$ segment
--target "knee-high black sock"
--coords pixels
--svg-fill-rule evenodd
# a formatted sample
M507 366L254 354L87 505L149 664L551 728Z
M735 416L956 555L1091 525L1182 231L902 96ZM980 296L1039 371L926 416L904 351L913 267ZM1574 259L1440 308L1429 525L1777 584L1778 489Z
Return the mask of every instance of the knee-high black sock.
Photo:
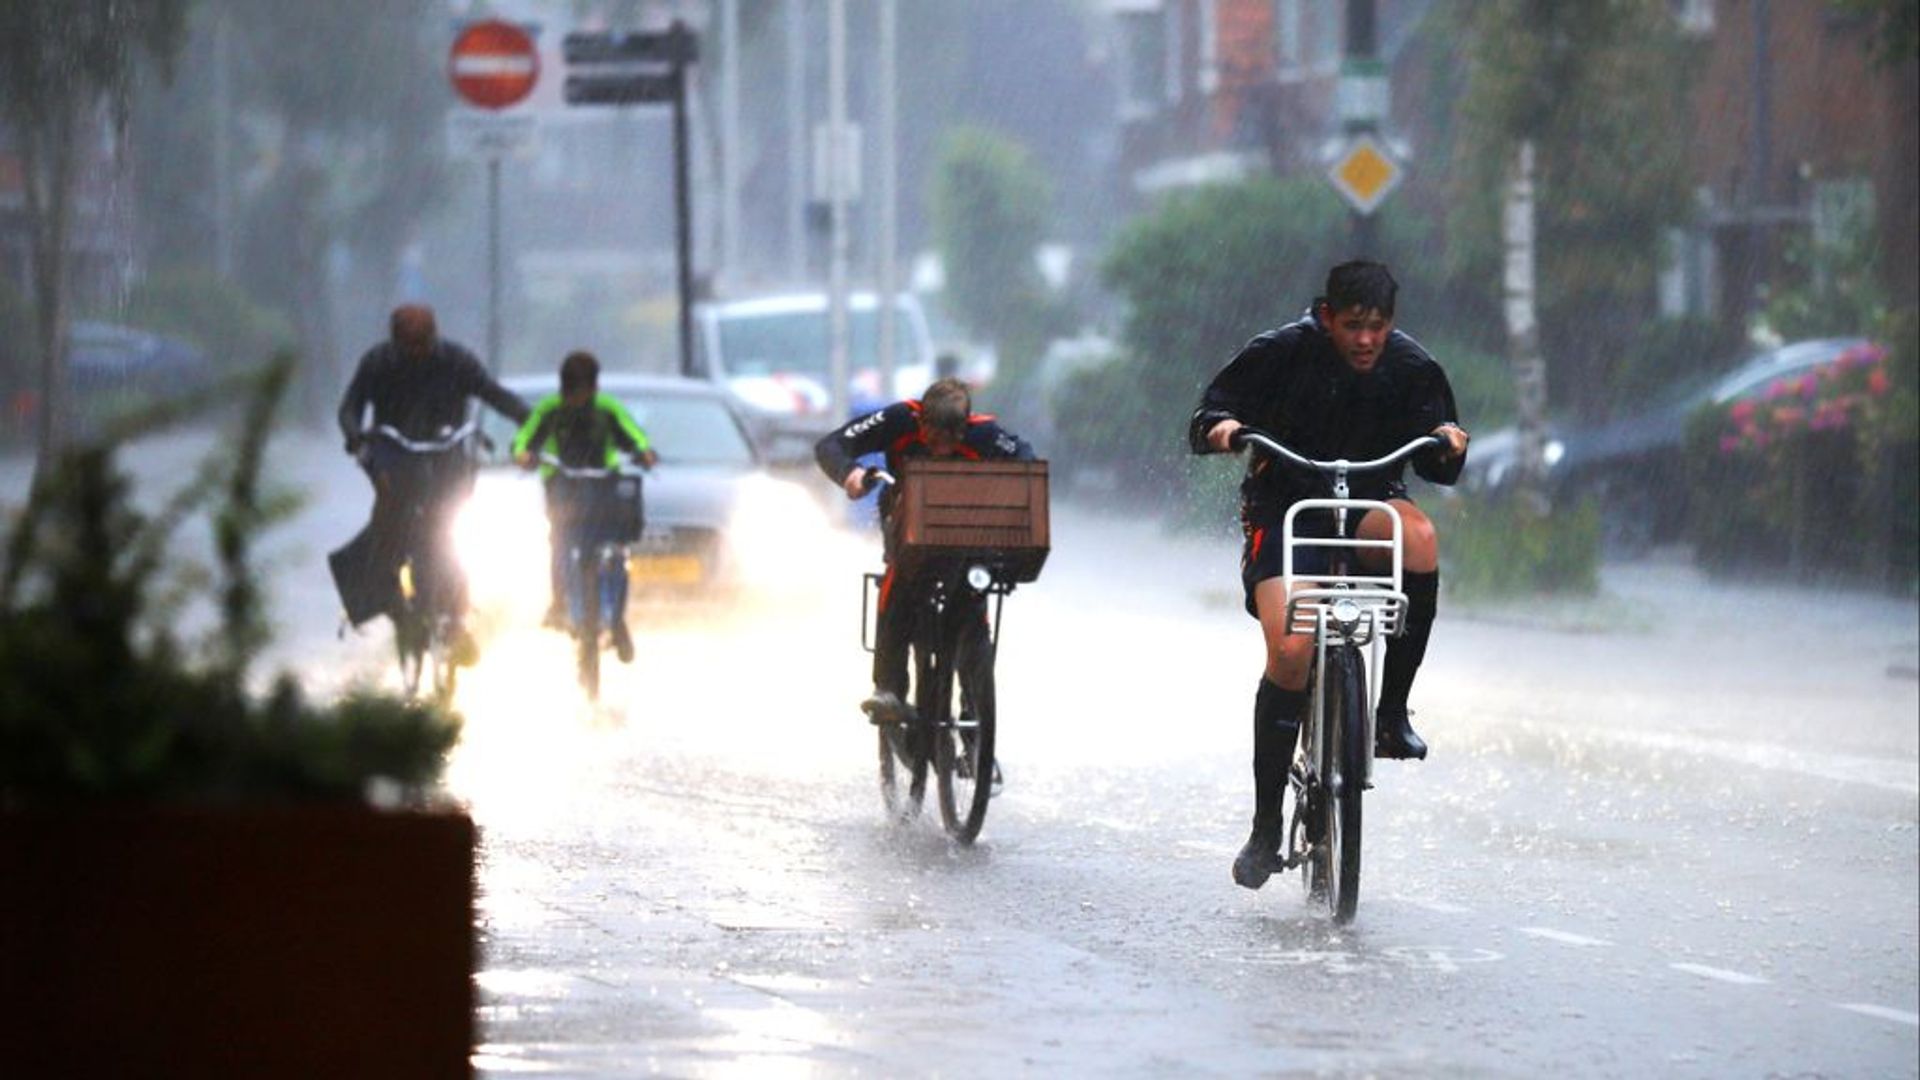
M1409 602L1403 634L1388 641L1380 685L1379 709L1404 710L1415 675L1423 660L1436 614L1439 574L1435 572L1405 572L1403 583Z
M1281 798L1297 740L1301 712L1306 700L1306 690L1287 690L1262 677L1257 691L1254 714L1254 741L1253 768L1256 790L1255 826L1272 829L1277 837L1280 821Z

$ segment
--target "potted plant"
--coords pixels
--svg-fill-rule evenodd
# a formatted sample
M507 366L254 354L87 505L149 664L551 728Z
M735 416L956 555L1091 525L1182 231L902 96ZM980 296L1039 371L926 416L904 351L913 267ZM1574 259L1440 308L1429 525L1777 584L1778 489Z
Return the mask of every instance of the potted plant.
M266 639L250 545L280 507L260 495L259 471L270 422L292 367L285 357L251 380L238 438L224 444L180 495L147 515L136 510L114 454L124 439L179 417L185 406L152 413L115 436L47 462L8 531L0 569L0 1061L21 1075L468 1076L473 1033L473 824L429 795L458 722L435 707L364 691L326 705L306 700L296 679L282 674L264 693L250 689L249 669ZM213 524L219 571L199 583L220 613L212 640L196 653L169 626L167 538L201 511Z

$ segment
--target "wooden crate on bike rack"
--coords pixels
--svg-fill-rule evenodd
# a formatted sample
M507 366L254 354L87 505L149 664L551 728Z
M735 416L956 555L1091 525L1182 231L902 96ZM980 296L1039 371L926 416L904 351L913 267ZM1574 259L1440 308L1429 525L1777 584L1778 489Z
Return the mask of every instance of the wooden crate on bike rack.
M904 569L913 570L930 560L961 559L994 562L1012 582L1036 581L1050 550L1048 464L1044 461L977 461L919 458L902 462L899 502L894 515L897 529L895 559Z

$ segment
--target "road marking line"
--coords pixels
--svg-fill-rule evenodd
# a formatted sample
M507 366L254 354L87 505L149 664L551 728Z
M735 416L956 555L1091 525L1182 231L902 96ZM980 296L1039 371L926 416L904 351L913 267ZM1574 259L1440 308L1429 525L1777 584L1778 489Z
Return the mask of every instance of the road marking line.
M1837 1008L1876 1018L1889 1020L1913 1026L1920 1026L1920 1014L1876 1005L1859 1003L1836 1003Z
M1674 963L1669 965L1673 969L1720 981L1742 985L1757 985L1770 983L1767 978L1730 970L1689 963Z
M1543 927L1520 927L1518 932L1531 936L1554 941L1564 944L1583 947L1610 946L1611 942L1605 940Z
M1415 907L1442 914L1470 914L1473 910L1467 907L1442 901L1402 896L1397 896L1392 899Z

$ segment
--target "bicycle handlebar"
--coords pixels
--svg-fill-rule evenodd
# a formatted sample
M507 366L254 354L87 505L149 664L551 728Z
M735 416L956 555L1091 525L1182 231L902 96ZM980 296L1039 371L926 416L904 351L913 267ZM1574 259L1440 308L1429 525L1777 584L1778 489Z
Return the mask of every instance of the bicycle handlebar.
M889 471L880 467L868 467L865 471L865 476L862 488L863 492L870 492L880 485L897 485L898 481Z
M437 440L414 440L407 437L391 426L382 424L366 430L363 434L382 437L410 453L420 454L441 453L454 449L477 430L478 424L477 420L470 420L459 428Z
M572 478L590 479L595 478L604 478L622 475L634 475L624 467L574 467L565 465L554 454L543 452L538 455L538 462L552 467L562 475Z
M1330 474L1345 472L1361 472L1384 468L1403 461L1417 452L1430 447L1443 447L1447 444L1439 436L1430 434L1417 437L1391 453L1373 460L1357 462L1340 459L1321 461L1310 459L1290 449L1259 430L1243 426L1233 432L1228 441L1235 450L1250 444L1271 456L1308 469Z

